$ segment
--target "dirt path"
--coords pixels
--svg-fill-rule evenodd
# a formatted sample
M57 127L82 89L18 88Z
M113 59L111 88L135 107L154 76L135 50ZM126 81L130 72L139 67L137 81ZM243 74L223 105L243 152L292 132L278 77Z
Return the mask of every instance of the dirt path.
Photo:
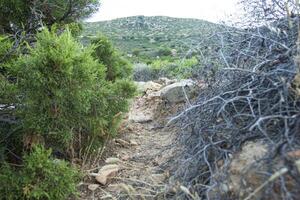
M120 135L109 144L109 149L105 154L104 158L113 157L122 160L117 163L121 169L113 179L105 186L100 186L95 192L87 191L80 199L164 199L164 195L169 174L168 170L165 170L160 167L169 159L173 152L168 148L173 141L175 136L175 130L163 127L172 110L166 108L159 97L150 94L142 97L138 97L134 100L127 118L120 131Z

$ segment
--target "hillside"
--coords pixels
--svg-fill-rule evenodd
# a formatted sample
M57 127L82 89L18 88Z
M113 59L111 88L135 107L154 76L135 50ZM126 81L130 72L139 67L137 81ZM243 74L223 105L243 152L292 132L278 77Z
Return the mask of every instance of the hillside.
M222 26L207 21L195 19L186 19L157 16L153 17L137 16L133 17L122 18L109 21L105 21L89 23L84 23L84 30L82 38L83 42L88 42L89 38L93 37L100 32L109 37L117 48L122 52L130 57L138 56L140 58L145 57L151 58L164 55L171 53L180 57L187 54L191 48L195 46L203 39L221 27Z

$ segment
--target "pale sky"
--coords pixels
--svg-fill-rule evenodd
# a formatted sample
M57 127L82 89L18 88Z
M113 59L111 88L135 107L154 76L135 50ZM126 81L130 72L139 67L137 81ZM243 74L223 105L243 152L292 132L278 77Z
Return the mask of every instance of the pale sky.
M140 15L151 16L166 16L182 18L193 18L202 19L214 22L221 20L226 20L227 16L234 12L238 11L237 4L238 0L101 0L102 4L99 11L95 14L89 19L86 21L100 21L107 20L124 17Z

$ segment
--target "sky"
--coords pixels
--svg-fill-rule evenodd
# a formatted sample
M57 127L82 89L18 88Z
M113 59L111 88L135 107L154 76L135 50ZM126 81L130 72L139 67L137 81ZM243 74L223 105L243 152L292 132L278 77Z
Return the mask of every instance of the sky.
M226 19L230 14L238 11L237 4L238 0L101 0L101 6L98 12L93 15L92 17L87 20L91 22L98 21L109 20L117 18L140 15L151 16L166 16L182 18L194 18L207 20L212 22L216 22Z

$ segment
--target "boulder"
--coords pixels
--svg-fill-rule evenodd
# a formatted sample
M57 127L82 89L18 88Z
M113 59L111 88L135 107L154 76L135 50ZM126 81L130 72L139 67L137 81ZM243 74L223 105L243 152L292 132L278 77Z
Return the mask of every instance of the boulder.
M257 163L257 161L265 156L268 152L268 146L262 142L248 142L242 147L242 151L236 156L233 159L230 165L229 172L229 181L228 188L231 193L236 194L242 198L245 198L245 195L260 186L265 180L263 180L261 174L257 173L257 169L258 165L262 165L262 163ZM241 183L241 178L244 178L244 183L247 189L244 189Z
M157 80L155 82L162 85L166 86L172 84L176 82L176 80L172 80L165 77L162 77Z
M112 165L106 165L101 168L98 173L96 177L97 182L103 185L106 185L111 179L117 175L117 173L120 169L120 167L119 166L115 164L110 164Z
M137 91L141 93L147 93L149 91L157 91L161 89L162 85L154 82L153 81L149 81L147 82L135 82L135 84L137 87Z
M244 199L252 192L262 184L263 184L265 180L257 170L259 169L261 170L265 168L264 164L260 162L259 164L257 161L263 158L268 152L268 147L264 142L259 141L257 142L249 142L243 145L241 151L235 154L232 158L228 168L226 167L222 169L221 165L225 163L220 163L220 169L225 170L228 175L224 180L223 176L218 177L218 174L215 177L219 184L218 186L212 189L209 193L209 197L212 199L217 199L221 196L225 198L225 196L231 195L234 197L238 197L238 199ZM260 194L257 194L257 199L259 199Z
M193 98L197 93L197 86L195 82L191 80L182 80L182 81L174 83L165 87L162 89L160 91L161 98L172 104L174 103L178 103L182 102L186 100L185 93L189 99Z

